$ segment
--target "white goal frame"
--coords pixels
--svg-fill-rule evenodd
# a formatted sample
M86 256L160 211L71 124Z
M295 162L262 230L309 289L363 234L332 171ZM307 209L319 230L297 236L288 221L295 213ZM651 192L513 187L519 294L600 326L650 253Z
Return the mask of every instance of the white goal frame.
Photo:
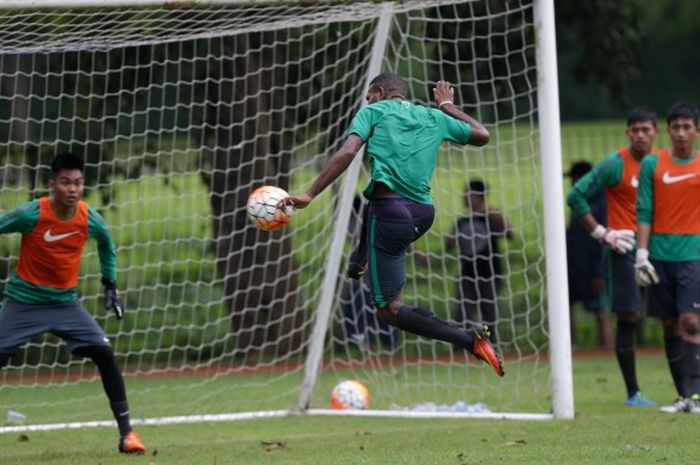
M565 218L557 67L554 6L553 0L534 0L534 28L536 37L537 95L541 159L541 170L544 213L547 297L546 301L549 330L549 352L552 412L543 414L430 412L376 410L341 412L326 409L308 408L321 366L325 335L331 322L331 309L337 290L337 277L343 257L343 246L351 214L352 199L357 187L362 161L358 156L346 173L339 196L339 212L333 228L330 253L326 261L323 288L316 312L308 354L296 409L231 414L166 417L158 419L134 420L135 424L149 425L225 421L277 417L299 414L315 415L392 416L412 418L457 418L464 417L527 420L574 419L573 375L569 326L568 291L565 234ZM233 0L4 0L0 5L0 10L19 8L46 8L57 9L79 7L130 7L190 5L216 5L242 2ZM392 15L392 1L378 5L378 26L365 84L366 90L370 79L380 71ZM0 433L105 426L114 422L96 421L54 424L0 427ZM257 0L249 3L271 3L272 0Z

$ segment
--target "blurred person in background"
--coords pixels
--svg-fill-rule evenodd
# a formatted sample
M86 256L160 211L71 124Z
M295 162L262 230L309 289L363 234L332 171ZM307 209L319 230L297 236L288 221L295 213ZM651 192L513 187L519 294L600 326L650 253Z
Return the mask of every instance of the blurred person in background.
M607 310L606 279L606 249L596 240L591 237L589 231L576 219L571 219L566 232L571 338L572 344L576 346L577 338L575 307L576 303L580 303L584 308L595 316L599 347L606 349L613 349L613 343L612 328ZM602 188L588 200L591 213L599 224L607 226L607 207L604 190ZM582 177L592 170L592 165L585 161L578 161L573 164L567 174L570 178L573 186Z

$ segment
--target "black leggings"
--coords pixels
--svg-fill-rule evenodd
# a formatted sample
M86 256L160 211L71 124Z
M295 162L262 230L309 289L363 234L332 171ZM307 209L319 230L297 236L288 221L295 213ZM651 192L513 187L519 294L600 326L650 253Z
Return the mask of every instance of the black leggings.
M116 363L113 351L110 346L98 346L87 346L78 348L72 352L77 356L90 358L97 366L100 372L104 390L108 397L111 403L126 401L126 390L122 375L120 370Z

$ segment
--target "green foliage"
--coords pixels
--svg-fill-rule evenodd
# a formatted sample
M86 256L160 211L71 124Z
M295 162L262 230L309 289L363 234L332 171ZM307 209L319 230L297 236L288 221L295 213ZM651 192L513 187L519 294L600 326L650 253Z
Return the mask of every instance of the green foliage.
M592 83L600 88L605 89L612 100L619 103L627 103L630 82L640 76L642 61L642 53L647 37L646 29L644 26L642 9L637 6L633 0L595 0L574 2L565 0L556 1L557 23L557 45L560 50L565 51L569 61L573 61L570 71L578 84Z

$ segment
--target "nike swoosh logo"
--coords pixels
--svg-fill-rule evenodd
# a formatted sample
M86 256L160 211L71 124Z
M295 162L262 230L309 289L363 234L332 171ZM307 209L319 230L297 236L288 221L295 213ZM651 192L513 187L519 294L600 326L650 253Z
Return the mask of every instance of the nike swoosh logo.
M671 176L669 172L668 171L663 174L662 181L666 184L670 184L679 182L696 176L698 174L696 173L691 173L675 176Z
M43 237L46 242L53 242L61 240L78 233L78 231L75 231L62 234L54 235L51 234L51 230L50 229L45 232L45 233Z
M632 187L637 188L638 188L639 183L638 179L636 176L636 175L631 178L631 182L630 183Z

